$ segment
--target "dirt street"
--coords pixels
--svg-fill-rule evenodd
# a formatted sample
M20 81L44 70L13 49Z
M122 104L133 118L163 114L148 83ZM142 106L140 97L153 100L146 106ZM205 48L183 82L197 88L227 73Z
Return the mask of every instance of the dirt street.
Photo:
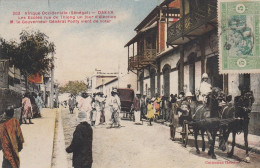
M146 121L141 125L136 125L131 121L122 121L122 128L109 128L109 125L101 125L93 128L94 139L93 140L93 168L159 168L173 168L186 167L190 168L213 167L258 167L260 160L260 156L250 152L251 162L249 164L239 160L239 157L242 157L245 151L237 148L235 150L237 156L231 159L226 157L226 153L216 149L217 160L213 160L208 156L206 152L201 152L201 154L196 154L195 148L190 146L184 148L179 140L174 142L169 139L169 127L154 123L153 126L148 126ZM62 116L65 142L65 146L69 145L71 141L73 132L75 128L76 122L77 108L74 114L69 114L68 108L62 108ZM72 154L68 154L67 156L69 167L71 167Z

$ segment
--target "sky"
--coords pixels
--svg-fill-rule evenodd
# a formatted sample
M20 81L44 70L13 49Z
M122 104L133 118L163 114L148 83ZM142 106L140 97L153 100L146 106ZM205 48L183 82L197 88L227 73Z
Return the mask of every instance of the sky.
M61 83L65 83L70 80L83 80L92 75L95 69L99 69L105 72L117 72L118 70L122 73L127 73L127 50L124 46L136 33L134 29L154 8L162 2L162 0L48 0L0 0L0 37L1 37L7 40L14 40L19 42L19 33L23 30L35 31L39 30L49 36L49 41L53 41L56 47L55 60L55 81ZM109 23L97 24L92 23L82 24L57 23L37 24L10 24L10 20L15 20L18 16L13 16L13 12L19 12L24 16L24 12L61 11L86 11L95 12L104 10L113 11L116 18Z

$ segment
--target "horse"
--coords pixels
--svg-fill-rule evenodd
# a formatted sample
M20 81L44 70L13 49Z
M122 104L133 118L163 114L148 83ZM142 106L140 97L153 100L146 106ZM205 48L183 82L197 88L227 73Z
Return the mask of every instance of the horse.
M240 96L236 96L234 102L234 107L230 108L223 112L223 118L231 117L231 116L235 117L235 121L234 119L233 121L228 123L226 128L223 133L225 142L227 142L230 133L232 132L232 148L230 152L228 152L228 157L232 157L234 153L235 140L236 136L237 133L244 132L244 140L246 151L245 160L246 162L250 162L250 160L248 152L248 131L249 119L250 121L249 115L251 111L252 104L254 103L254 99L253 92L251 91L241 91L241 95Z
M218 124L215 122L218 122L219 118L219 108L218 104L219 104L218 96L220 89L218 88L212 88L212 92L207 96L207 100L206 103L201 106L198 106L194 115L192 118L194 120L189 124L192 126L194 133L196 151L199 155L200 151L198 147L197 138L199 131L201 132L202 140L202 151L205 151L205 145L204 134L206 131L208 136L210 147L208 154L212 156L213 159L217 159L216 158L214 151L215 139L218 129Z

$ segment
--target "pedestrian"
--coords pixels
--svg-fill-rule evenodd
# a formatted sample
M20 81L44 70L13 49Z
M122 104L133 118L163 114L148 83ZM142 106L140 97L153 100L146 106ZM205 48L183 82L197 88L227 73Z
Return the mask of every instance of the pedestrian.
M170 138L173 142L175 139L176 128L178 127L179 122L179 118L177 109L179 108L179 103L177 103L177 94L173 95L172 93L171 98L171 109L170 113L171 111L170 124Z
M160 107L161 99L158 93L157 92L155 99L154 103L153 103L155 110L155 119L158 120L160 115Z
M145 96L144 94L141 98L141 119L144 119L142 118L146 119L147 109L147 103L148 105L147 100L146 94Z
M32 107L32 112L33 116L31 117L35 118L38 117L38 108L36 104L36 100L37 94L35 92L31 92L30 95L30 99Z
M86 115L86 118L87 122L90 122L90 118L91 104L92 99L86 94L88 93L83 92L81 95L81 99L79 100L78 107L79 111L78 116L82 115Z
M68 102L70 113L73 114L74 109L76 106L76 100L73 95L74 94L71 94L69 99Z
M149 101L149 102L147 106L147 118L149 121L149 125L152 126L152 121L154 117L155 111L153 104L153 103L155 99L154 98L150 100Z
M42 97L41 93L38 93L37 97L36 98L36 104L38 108L38 114L40 118L41 116L41 112L43 103L42 99L41 95Z
M95 98L96 113L96 118L95 125L99 125L100 124L101 116L102 105L105 100L106 99L102 97L103 93L102 92L98 92Z
M140 100L141 96L140 92L137 92L133 102L133 108L134 112L135 124L141 124L141 98Z
M112 112L111 121L111 127L113 127L113 125L118 125L116 126L121 127L120 122L119 113L120 115L121 105L120 98L119 98L117 89L115 88L114 88L111 93L111 98L109 103L111 114Z
M101 112L100 123L103 124L106 122L105 113L105 107L106 101L106 97L107 96L103 97L103 93L102 92L101 96L103 99L103 101L101 103Z
M34 124L31 121L31 120L33 116L33 114L31 102L29 96L30 98L30 94L27 92L26 94L25 92L24 98L22 100L22 119L26 125L27 123L27 119L29 120L29 124Z
M164 121L168 121L169 117L169 112L171 107L169 101L169 97L167 96L163 96L162 99L160 107L161 105L161 111L162 117L161 117Z
M0 148L3 152L3 157L2 168L19 168L20 166L20 162L19 153L23 148L24 139L22 133L19 123L19 121L15 118L13 118L14 112L14 108L12 107L8 107L5 111L5 116L0 122Z
M93 135L93 131L89 123L88 124L89 119L87 115L86 114L88 113L82 113L82 115L78 115L78 116L77 120L79 124L77 125L75 130L73 134L73 138L71 144L66 148L66 152L69 153L73 153L73 157L72 162L74 168L91 168L92 166L93 159L92 156L92 147Z
M91 103L91 117L90 115L91 121L91 126L95 126L96 119L97 115L96 107L95 98L97 96L95 92L93 95L93 97Z

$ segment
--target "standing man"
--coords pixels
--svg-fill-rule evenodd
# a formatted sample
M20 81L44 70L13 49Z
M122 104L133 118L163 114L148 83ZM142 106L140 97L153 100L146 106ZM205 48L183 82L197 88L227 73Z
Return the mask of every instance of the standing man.
M95 94L97 93L93 93L93 96L91 102L91 116L90 114L91 122L91 126L95 126L96 118L97 117L96 104L95 99L97 95Z
M103 96L103 95L102 91L100 97L102 98L101 105L101 109L100 124L106 123L105 122L105 110L104 112L106 101L106 96Z
M87 122L88 120L86 113L82 113L82 115L78 115L78 120L76 120L80 123L76 126L76 128L73 134L73 138L71 143L69 147L66 148L66 152L71 153L73 153L73 167L76 168L91 168L92 166L93 159L92 156L92 147L93 135L93 131L89 123Z
M97 112L95 125L99 125L100 123L101 117L102 105L105 100L106 99L102 97L103 93L102 92L98 92L96 98L95 96L96 111Z
M91 103L91 99L89 99L87 93L83 92L81 96L82 96L82 97L79 102L78 107L79 108L78 118L80 118L79 116L84 115L86 115L86 121L89 122L90 120Z
M175 139L176 128L178 127L179 120L178 111L179 104L178 106L177 99L177 94L173 95L172 93L171 96L171 110L170 125L170 138L173 142Z
M73 114L74 109L76 105L76 101L73 95L74 94L71 94L69 99L68 102L70 113L71 114Z
M14 111L13 107L8 107L5 111L5 116L0 122L0 148L3 152L3 159L2 168L18 168L20 167L20 163L19 152L22 150L24 141L21 129L19 123L18 119L13 118L14 112Z
M134 97L133 106L135 120L135 124L141 124L141 118L140 120L141 116L141 99L140 101L141 96L140 92L137 92L136 95L135 99Z
M116 126L121 127L120 122L119 113L120 115L121 106L120 97L119 99L118 93L116 88L114 88L111 93L112 97L111 97L109 105L110 105L110 109L112 114L111 121L112 119L111 127L113 127L113 124L118 125Z
M148 104L146 95L143 95L141 99L141 118L145 118L144 119L146 118L147 110L147 104Z
M38 108L39 116L40 117L41 117L41 113L43 102L41 97L41 93L38 93L37 97L36 98L36 104Z

